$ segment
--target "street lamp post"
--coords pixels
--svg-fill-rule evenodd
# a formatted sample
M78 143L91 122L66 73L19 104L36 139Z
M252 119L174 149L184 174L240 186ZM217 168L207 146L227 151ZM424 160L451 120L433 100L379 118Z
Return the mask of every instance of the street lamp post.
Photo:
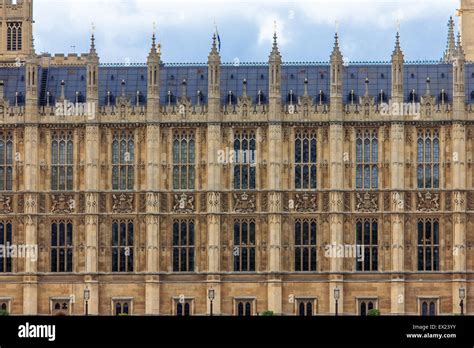
M84 290L84 294L85 308L85 316L88 316L88 304L90 297L90 290L87 286Z
M462 288L459 288L460 307L461 311L461 315L464 315L464 305L465 293L465 289L461 287Z
M334 290L335 307L335 315L338 316L338 303L340 296L340 289L336 287Z
M213 301L215 297L215 290L213 288L209 288L211 289L208 289L208 297L210 301L210 316L213 316Z

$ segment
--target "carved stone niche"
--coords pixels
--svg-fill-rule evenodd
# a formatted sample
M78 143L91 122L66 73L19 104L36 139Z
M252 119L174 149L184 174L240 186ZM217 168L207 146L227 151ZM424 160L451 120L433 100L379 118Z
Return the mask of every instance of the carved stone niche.
M363 193L356 193L356 210L360 212L377 212L379 207L378 202L378 194L376 193L372 193L367 192Z
M11 196L0 195L0 213L3 214L9 214L13 212L12 207L12 200Z
M189 194L183 193L181 194L175 194L174 196L173 207L173 211L177 213L191 213L195 211L195 199L193 194Z
M74 212L75 210L75 203L74 196L72 195L66 195L62 194L56 195L52 194L54 195L51 195L51 213L56 214L70 214Z
M253 194L249 194L244 192L244 193L239 194L235 193L233 196L233 201L234 211L240 213L251 213L256 211L256 195L252 193Z
M134 195L130 193L129 194L123 193L121 194L113 194L112 197L113 204L112 207L112 212L115 213L132 213L134 209Z
M474 211L474 192L468 192L467 206L467 210L472 211Z
M439 211L440 207L439 198L439 194L426 191L428 192L418 192L417 195L417 211L428 212L435 211Z
M318 203L317 194L303 193L301 194L297 194L295 195L295 199L294 208L296 212L314 212L318 210Z

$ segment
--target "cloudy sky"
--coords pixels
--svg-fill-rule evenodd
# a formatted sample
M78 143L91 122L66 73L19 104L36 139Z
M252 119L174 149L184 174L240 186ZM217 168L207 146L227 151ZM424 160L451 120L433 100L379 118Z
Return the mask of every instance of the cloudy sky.
M215 21L222 41L221 54L223 61L260 62L266 61L271 47L272 33L276 20L281 52L285 61L327 61L332 48L334 32L337 25L341 40L341 46L344 56L351 61L376 61L389 60L393 48L395 32L399 21L403 47L407 60L438 60L446 46L447 24L450 15L455 15L460 0L317 0L295 1L271 0L68 0L34 0L35 42L37 52L74 52L79 53L88 51L91 23L95 23L97 48L102 62L126 63L131 62L145 62L149 50L154 21L158 38L162 45L162 61L167 62L206 62Z

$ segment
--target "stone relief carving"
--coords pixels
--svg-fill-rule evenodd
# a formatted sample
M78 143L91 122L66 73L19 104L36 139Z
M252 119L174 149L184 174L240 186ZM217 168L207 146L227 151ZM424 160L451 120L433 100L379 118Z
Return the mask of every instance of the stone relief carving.
M132 213L133 211L133 194L127 194L123 193L119 195L115 194L112 195L113 201L112 211L115 213Z
M302 193L304 194L296 194L295 197L295 202L294 207L295 211L300 212L313 212L317 211L318 207L317 196L316 194Z
M185 213L190 213L195 211L194 195L190 194L182 193L181 195L175 194L174 197L173 210L174 212Z
M255 194L248 194L244 192L245 193L239 194L235 194L233 195L234 201L234 211L237 212L242 213L251 212L255 212L256 208L256 199Z
M433 211L438 211L440 207L439 202L439 194L436 194L428 192L423 193L418 191L417 196L417 210L426 212Z
M378 198L377 194L367 192L362 195L359 193L356 194L356 210L362 212L374 212L378 211Z
M74 199L72 195L67 195L61 194L59 195L52 195L51 198L52 205L51 212L54 214L70 214L74 212L75 208L75 203Z
M0 213L3 214L9 214L13 212L11 205L11 198L10 196L0 195Z

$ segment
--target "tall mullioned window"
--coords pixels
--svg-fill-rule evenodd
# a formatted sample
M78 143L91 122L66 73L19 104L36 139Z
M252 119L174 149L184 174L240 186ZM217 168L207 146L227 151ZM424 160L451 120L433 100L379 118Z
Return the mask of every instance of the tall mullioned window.
M125 130L120 131L115 131L113 136L112 147L112 190L133 190L134 184L134 148L135 148L133 131Z
M439 172L440 152L439 131L430 129L418 130L417 151L417 176L418 188L423 189L435 189L439 188Z
M74 152L73 135L72 131L54 131L52 135L51 154L52 163L51 168L51 189L55 191L68 191L73 190L73 174Z
M234 272L255 272L256 238L256 226L254 220L240 220L234 222L234 246L233 250L234 262Z
M362 221L357 221L356 226L356 243L358 254L356 264L356 270L368 272L378 270L378 225L377 220L366 219Z
M295 189L316 189L317 185L317 168L316 164L317 160L317 151L316 132L306 131L297 131L295 137Z
M317 261L317 257L316 222L312 220L297 220L295 223L295 271L316 271Z
M6 248L12 245L12 224L9 222L0 221L0 246L4 246ZM12 258L4 255L0 259L0 273L5 272L12 272Z
M417 245L418 263L418 271L439 271L439 224L438 220L425 219L418 221L417 225L418 239Z
M241 130L243 131L237 131L234 135L234 151L235 155L234 174L234 189L239 190L256 189L256 136L254 131Z
M73 262L73 225L71 221L54 221L51 226L51 272L72 272Z
M7 25L7 50L10 51L18 51L22 49L22 23L20 22L8 22Z
M173 226L173 272L194 272L195 256L195 225L193 220L182 220L180 221L174 221Z
M11 191L13 182L13 142L12 135L9 131L8 133L0 133L0 191Z
M134 252L134 226L133 221L114 221L112 224L112 272L133 272Z
M178 190L193 190L195 187L195 155L195 136L193 131L188 131L184 130L182 131L175 131L173 142L173 189Z
M356 137L356 189L378 189L378 138L376 130L358 130Z

